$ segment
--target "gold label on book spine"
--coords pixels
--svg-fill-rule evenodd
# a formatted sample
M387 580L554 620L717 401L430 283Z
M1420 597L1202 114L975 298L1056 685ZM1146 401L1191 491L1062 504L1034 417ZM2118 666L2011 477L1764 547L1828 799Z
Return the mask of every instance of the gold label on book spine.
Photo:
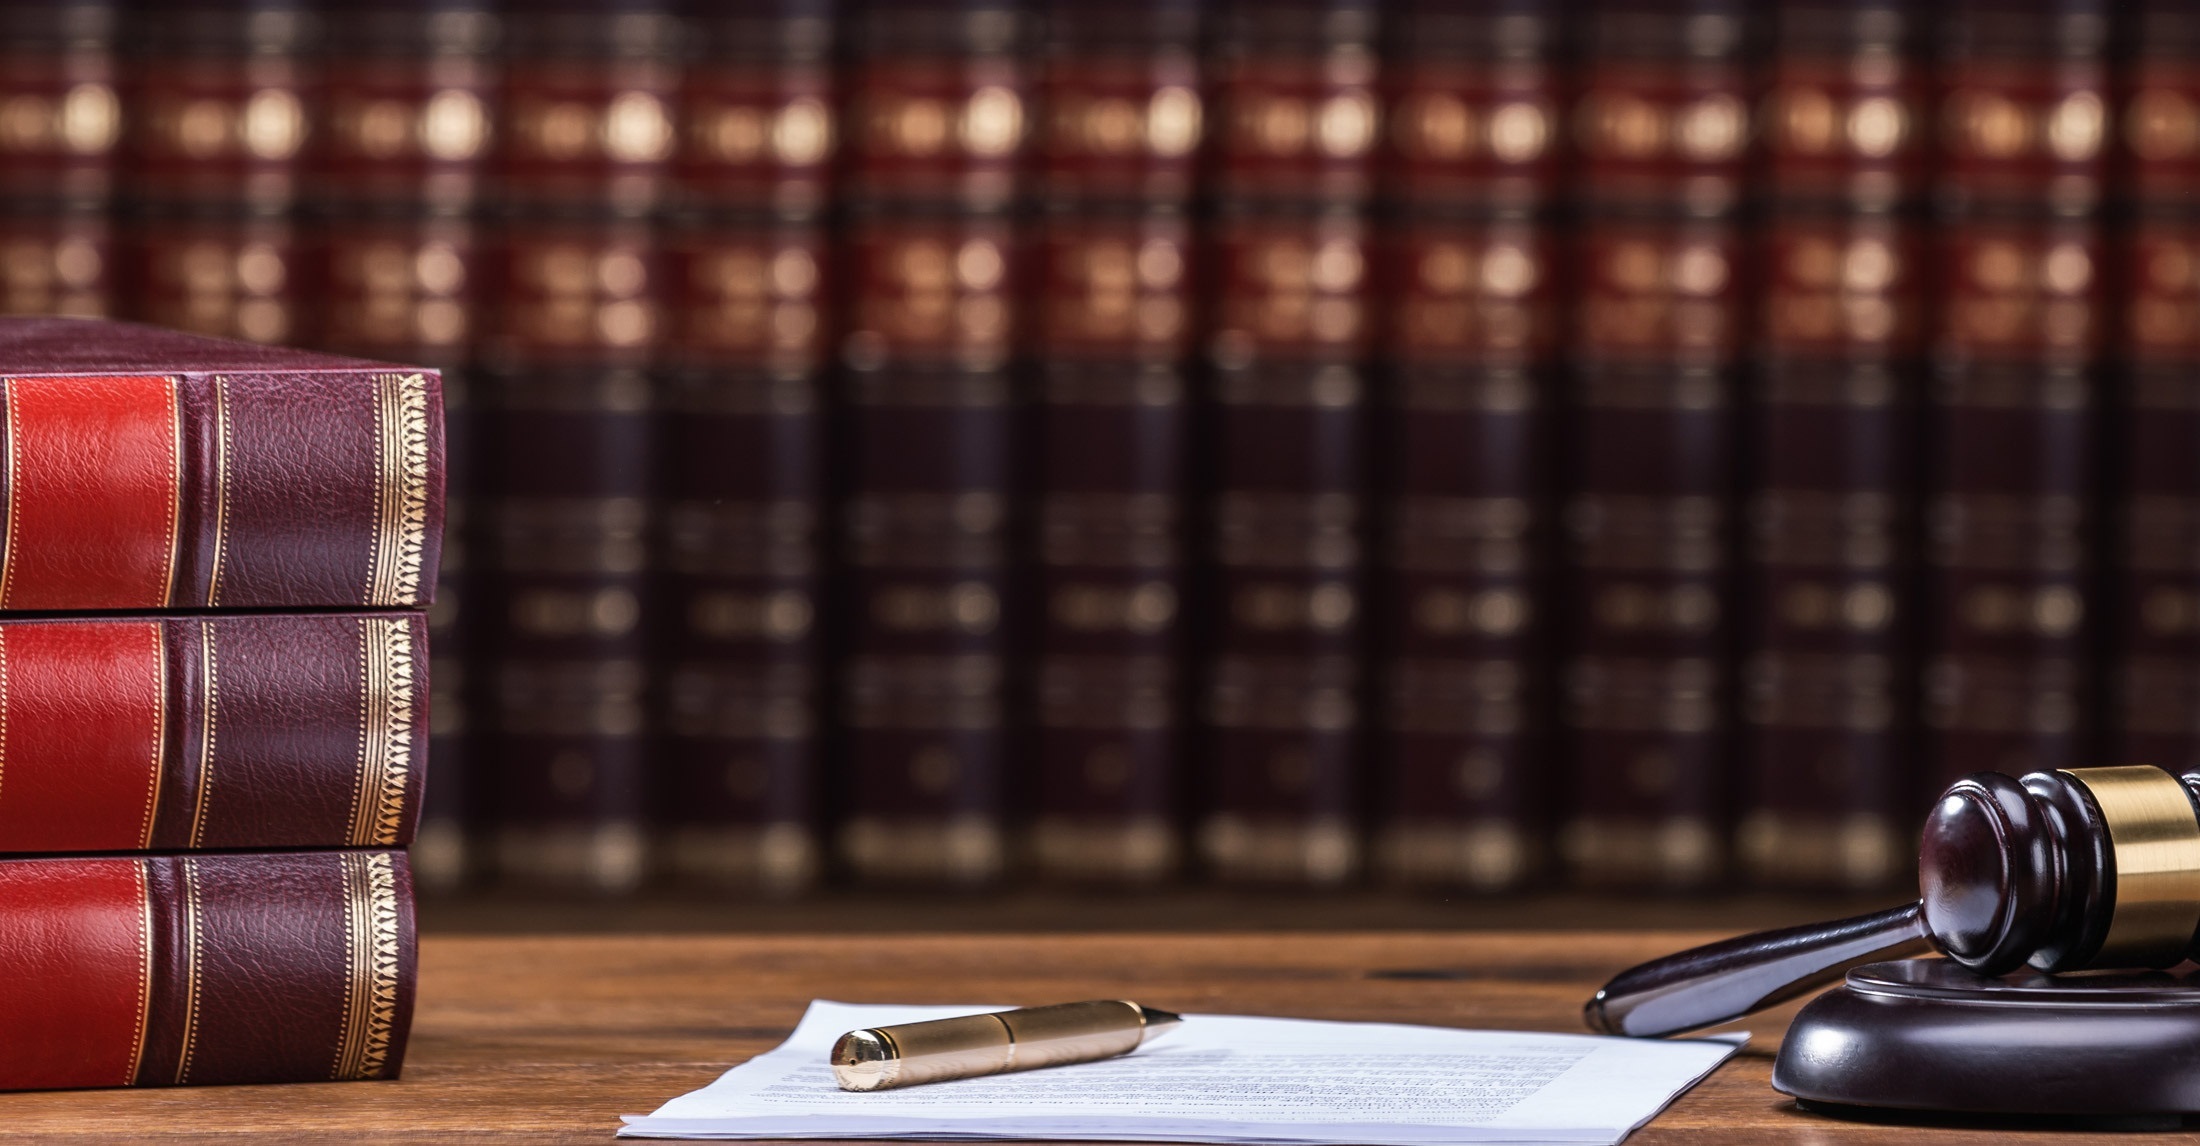
M415 733L414 701L419 663L408 619L400 617L374 617L361 621L361 650L362 694L357 787L353 797L350 841L355 846L396 846L400 836Z
M415 604L420 600L426 544L430 447L428 421L428 388L425 373L381 375L376 378L376 487L375 532L365 598L370 606L391 607Z
M380 1078L388 1065L395 1025L401 966L401 940L394 861L388 853L342 855L346 940L346 989L340 1043L330 1078L337 1080Z

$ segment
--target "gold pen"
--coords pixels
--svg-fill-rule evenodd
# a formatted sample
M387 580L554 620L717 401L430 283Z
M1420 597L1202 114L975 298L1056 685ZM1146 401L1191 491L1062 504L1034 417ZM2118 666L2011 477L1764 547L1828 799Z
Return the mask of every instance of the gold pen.
M829 1057L840 1088L851 1091L873 1091L934 1082L1093 1061L1129 1052L1181 1022L1180 1015L1117 999L1053 1005L852 1031L838 1039Z

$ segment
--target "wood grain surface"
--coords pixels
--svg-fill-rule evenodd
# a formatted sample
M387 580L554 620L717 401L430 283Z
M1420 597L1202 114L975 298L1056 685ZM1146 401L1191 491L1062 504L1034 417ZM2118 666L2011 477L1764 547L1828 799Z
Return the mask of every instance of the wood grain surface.
M609 1142L622 1114L644 1112L780 1041L813 996L860 1002L1023 1004L1118 996L1177 1010L1561 1031L1578 1030L1577 1007L1594 985L1626 964L1711 937L1703 933L1573 933L1088 935L430 936L423 940L420 1006L403 1081L392 1083L0 1094L0 1131L10 1142L171 1140ZM2097 1139L2132 1145L2194 1141L2167 1125L2100 1128L2018 1122L1923 1127L1845 1122L1801 1112L1768 1086L1772 1056L1789 1008L1750 1021L1756 1043L1629 1141L1633 1143L1781 1143L1925 1146Z

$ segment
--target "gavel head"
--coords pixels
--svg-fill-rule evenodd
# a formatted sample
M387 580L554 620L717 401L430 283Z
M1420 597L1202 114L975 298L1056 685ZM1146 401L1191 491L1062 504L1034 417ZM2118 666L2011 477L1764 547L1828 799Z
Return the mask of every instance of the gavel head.
M1939 798L1921 834L1920 872L1923 919L1932 941L1944 954L1984 974L2001 975L2026 963L2047 973L2098 967L2168 967L2189 957L2200 929L2200 771L2178 776L2153 767L2109 767L2032 773L2019 778L1987 773L1961 779Z

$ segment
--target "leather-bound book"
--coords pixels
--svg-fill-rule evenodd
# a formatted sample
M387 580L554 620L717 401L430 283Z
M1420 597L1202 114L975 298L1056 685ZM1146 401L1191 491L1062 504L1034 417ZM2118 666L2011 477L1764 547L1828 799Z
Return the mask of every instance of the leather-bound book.
M1026 243L1033 301L1024 340L1033 373L1031 435L1032 752L1036 755L1025 852L1041 876L1080 881L1147 884L1179 870L1185 737L1188 499L1191 386L1187 368L1198 336L1191 202L1204 123L1199 46L1201 4L1172 0L1127 5L1064 0L1044 6L1040 53L1041 116L1031 150L1035 198Z
M1744 529L1741 790L1735 844L1738 868L1752 882L1783 886L1873 888L1907 871L1915 783L1916 459L1928 265L1919 216L1926 188L1921 164L1931 140L1922 48L1927 19L1910 5L1801 3L1784 4L1774 13L1765 107L1754 392L1744 421L1749 477Z
M187 855L16 858L0 860L0 946L9 951L9 974L0 986L0 1022L11 1034L0 1048L0 1090L395 1079L402 1065L413 1008L417 964L412 885L404 852L368 850Z
M972 883L995 878L1005 864L1010 647L1010 539L1015 396L1008 367L1013 345L1015 231L1007 217L908 208L861 213L849 219L843 255L849 276L843 362L841 556L847 577L846 649L836 710L846 737L837 850L851 872L863 879Z
M182 609L416 608L428 605L436 572L443 501L441 407L436 372L300 351L262 347L101 320L58 318L0 318L0 399L7 409L5 552L0 554L0 611L50 611Z
M2095 543L2103 539L2094 500L2099 398L2098 356L2107 330L2105 247L2098 214L2106 189L2109 118L2107 11L2099 5L1962 3L1944 10L1938 78L1942 105L1932 292L1938 301L1926 443L1926 615L1923 716L1930 774L1919 779L1922 792L1974 771L2024 771L2076 766L2092 756Z
M1193 333L1190 229L1181 209L1070 202L1051 206L1031 236L1034 470L1033 585L1036 669L1033 742L1038 770L1029 852L1040 872L1067 878L1138 882L1162 878L1179 865L1183 674L1190 390L1186 369Z
M395 6L375 0L348 0L326 8L305 174L305 266L299 287L309 306L303 340L320 349L437 366L443 371L447 460L446 538L431 622L435 667L430 780L412 858L416 882L426 892L461 884L470 866L467 806L471 713L476 705L472 567L467 558L472 502L474 412L467 371L478 320L481 249L475 212L482 206L494 76L490 59L497 23L484 0L440 0Z
M1373 192L1379 120L1377 20L1371 4L1314 2L1285 4L1223 3L1214 10L1207 54L1214 126L1209 154L1212 216L1204 223L1206 423L1199 453L1206 623L1196 692L1203 729L1196 842L1200 860L1218 879L1318 886L1345 882L1361 870L1366 687L1365 545L1371 518L1365 448L1370 381L1365 365L1376 331L1370 290L1374 249L1366 208Z
M2135 49L2120 139L2124 177L2120 182L2119 291L2124 304L2109 334L2120 392L2108 441L2117 498L2111 586L2114 696L2105 710L2111 759L2183 768L2200 759L2200 562L2200 413L2200 267L2200 217L2192 193L2200 187L2200 20L2186 5L2151 2L2137 6L2131 37Z
M0 251L0 313L99 316L112 311L114 286L110 225L116 152L121 120L115 73L116 9L110 2L13 4L0 7L0 105L17 108L14 129L0 135Z
M650 213L663 203L674 136L676 22L665 5L607 2L507 7L503 23L496 133L478 348L479 598L495 605L479 612L483 745L477 788L492 844L486 864L505 881L608 893L631 890L646 870L646 551L651 473L651 357L663 324L661 267Z
M825 550L825 374L832 348L829 233L816 214L826 202L828 166L836 143L830 5L799 3L697 13L704 53L687 72L681 96L686 122L674 167L678 208L664 231L668 329L660 369L654 569L655 583L653 818L660 865L677 878L742 889L793 893L814 881L823 865L820 824Z
M426 621L419 612L29 618L0 622L0 710L13 755L0 796L0 853L202 849L403 846L413 838L425 765L428 670Z
M124 316L198 333L273 343L296 342L303 329L302 301L296 290L302 250L293 215L301 190L317 19L306 6L284 0L257 0L234 4L131 4L123 10L122 230L118 266Z
M1577 877L1590 883L1699 888L1723 875L1731 743L1732 555L1735 524L1737 368L1744 337L1747 260L1738 218L1749 156L1748 14L1742 4L1594 4L1585 21L1580 101L1572 118L1579 180L1570 423L1562 447L1567 472L1562 532L1569 579L1561 612L1571 629L1561 708L1570 735L1572 805L1559 842Z
M1549 541L1552 535L1550 444L1555 423L1565 261L1550 215L1562 191L1563 37L1558 16L1528 5L1405 4L1387 13L1384 65L1386 140L1381 191L1387 206L1374 286L1381 301L1378 347L1384 399L1376 408L1380 517L1372 616L1380 659L1371 717L1377 733L1373 862L1380 877L1397 882L1494 890L1520 885L1545 868L1551 797Z

